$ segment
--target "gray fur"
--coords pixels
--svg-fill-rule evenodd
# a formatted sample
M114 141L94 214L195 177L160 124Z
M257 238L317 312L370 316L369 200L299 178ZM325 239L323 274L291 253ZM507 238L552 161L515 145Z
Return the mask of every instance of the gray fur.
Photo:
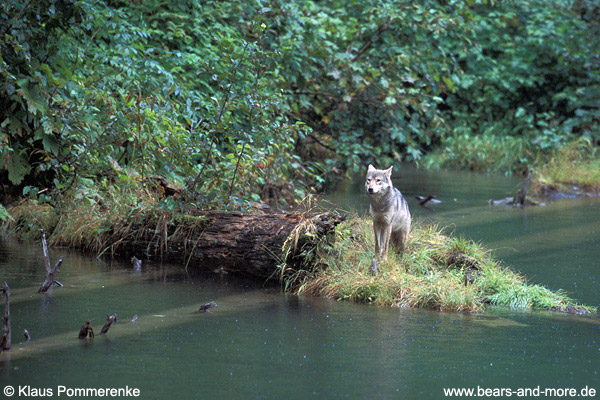
M397 248L399 252L403 252L405 248L411 224L411 217L407 203L399 190L393 186L391 178L392 167L386 170L379 170L369 165L365 184L365 188L370 200L370 213L373 218L373 224L375 239L375 257L385 260L387 257L390 239Z

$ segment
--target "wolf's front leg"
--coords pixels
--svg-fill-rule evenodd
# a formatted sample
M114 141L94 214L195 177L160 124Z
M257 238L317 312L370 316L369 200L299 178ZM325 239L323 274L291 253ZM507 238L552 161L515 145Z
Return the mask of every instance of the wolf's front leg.
M383 229L382 230L381 235L382 233L382 238L380 239L381 243L381 259L385 261L387 258L390 240L391 235L392 231L392 225L390 224Z
M375 245L375 257L379 259L381 255L381 235L382 231L379 227L379 226L375 221L373 224L374 237Z

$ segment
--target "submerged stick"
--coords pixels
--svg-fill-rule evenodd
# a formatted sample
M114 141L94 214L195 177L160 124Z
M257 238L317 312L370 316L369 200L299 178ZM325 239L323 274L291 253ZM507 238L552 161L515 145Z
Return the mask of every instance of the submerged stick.
M63 261L63 257L61 257L57 262L53 269L48 273L44 282L38 291L38 293L44 293L55 283L57 283L62 286L62 284L58 283L55 278L58 274L60 272L60 268Z
M532 178L532 174L529 170L526 182L522 185L521 189L517 192L517 194L514 199L513 204L513 206L517 206L515 205L521 206L525 205L526 198L531 182Z
M42 241L44 263L46 271L46 278L44 282L38 291L38 293L45 293L55 283L62 287L62 284L56 280L56 277L60 271L60 267L63 261L63 257L60 258L52 269L49 254L45 232L42 228L38 231L41 233Z
M544 203L539 203L527 198L527 193L531 184L532 176L531 170L529 172L526 181L522 186L520 190L516 193L514 197L507 197L503 199L497 200L490 199L488 202L489 205L496 206L507 206L520 207L533 205L534 206L544 206Z
M430 195L425 197L423 196L416 196L417 201L418 199L418 203L420 206L424 206L429 202L435 203L436 202L431 200L437 199L436 198L436 195Z
M9 299L11 293L8 285L5 281L2 287L0 287L0 291L2 291L5 299L5 310L3 322L4 325L2 337L0 339L0 352L4 350L10 350L11 346L11 331L10 308L10 303Z
M493 200L493 199L488 200L488 204L494 206L512 206L514 203L514 198L512 197L505 197L507 198L497 200Z
M39 231L41 235L42 240L43 254L44 263L47 275L51 272L51 263L50 261L48 248L44 229L40 229Z
M105 324L101 330L100 335L106 335L109 330L111 325L117 321L117 315L118 314L114 313L113 314L109 316L107 314L107 320Z

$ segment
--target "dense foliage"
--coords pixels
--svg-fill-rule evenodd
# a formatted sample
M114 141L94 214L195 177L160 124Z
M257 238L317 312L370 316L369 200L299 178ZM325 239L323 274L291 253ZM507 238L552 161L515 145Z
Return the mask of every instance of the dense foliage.
M573 2L562 1L552 2L536 1L514 2L499 2L493 6L474 7L469 16L474 35L474 45L456 52L463 73L457 81L456 89L447 99L447 120L452 129L452 134L443 136L441 149L428 161L485 170L501 169L511 171L527 169L540 153L549 153L582 136L598 143L600 139L600 58L599 47L600 7L597 3L586 0Z
M600 141L600 34L600 7L590 0L498 2L490 0L349 1L334 0L329 2L268 0L191 1L143 0L6 0L0 6L0 181L12 184L22 195L45 196L59 191L94 200L100 187L116 183L128 184L146 181L154 173L185 186L185 201L203 207L245 208L251 200L291 201L330 177L333 171L357 170L372 161L417 160L433 149L440 149L427 161L432 164L454 163L473 168L521 169L541 152L559 148L579 135ZM494 149L497 144L511 146L512 151Z
M3 42L3 74L8 80L2 85L3 121L3 168L12 184L54 185L57 189L71 189L75 184L88 196L92 196L96 181L103 179L129 181L156 173L175 181L185 181L198 204L205 205L213 201L234 206L239 199L258 199L257 193L271 183L279 189L288 179L303 173L299 158L292 151L296 140L304 134L301 125L292 123L276 108L281 101L280 91L272 85L273 73L267 68L271 55L260 43L264 27L259 10L248 9L254 15L246 21L229 20L221 2L208 3L201 7L193 2L104 3L96 0L73 2L58 0L54 3L35 1L6 3L3 14L12 42ZM240 2L234 10L238 16L245 12ZM65 3L69 12L59 12L57 5Z

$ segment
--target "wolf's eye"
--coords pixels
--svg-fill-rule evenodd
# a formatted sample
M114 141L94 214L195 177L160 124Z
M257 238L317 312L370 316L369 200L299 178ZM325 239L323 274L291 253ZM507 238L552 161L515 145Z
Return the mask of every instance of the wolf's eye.
M381 183L382 180L380 179L376 179L376 180L377 183Z

